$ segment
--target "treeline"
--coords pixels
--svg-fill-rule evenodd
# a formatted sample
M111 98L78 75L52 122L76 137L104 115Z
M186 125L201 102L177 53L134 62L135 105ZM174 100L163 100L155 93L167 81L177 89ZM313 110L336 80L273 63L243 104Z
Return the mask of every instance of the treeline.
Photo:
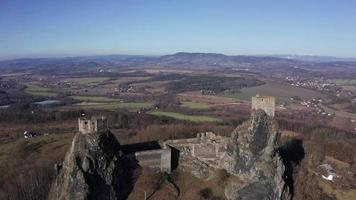
M306 139L334 139L343 140L347 139L356 138L356 135L351 132L349 132L332 127L316 122L308 122L289 120L285 118L280 118L279 117L278 122L280 129L284 129L300 133L303 133L303 137Z
M50 110L42 109L37 106L30 104L16 104L6 109L0 110L0 122L13 123L39 123L51 121L66 120L72 119L76 119L81 116L81 115L84 111L79 110L67 111L54 111Z
M0 199L15 200L42 200L46 199L54 176L54 164L59 158L64 156L64 152L60 150L51 153L51 155L45 158L39 158L39 155L35 152L30 151L27 142L20 140L12 147L10 155L3 155L2 161L0 164L0 185Z

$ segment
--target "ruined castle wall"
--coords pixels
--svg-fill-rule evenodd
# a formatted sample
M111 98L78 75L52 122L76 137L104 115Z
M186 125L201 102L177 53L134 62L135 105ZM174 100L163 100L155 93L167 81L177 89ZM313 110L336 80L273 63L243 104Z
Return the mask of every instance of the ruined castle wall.
M194 174L195 174L199 177L201 173L203 173L210 168L217 169L224 169L224 163L226 163L222 161L226 158L227 143L227 138L216 135L210 132L206 133L202 133L198 134L196 138L185 139L173 140L169 140L164 142L164 146L168 146L175 149L179 150L179 166L186 168Z
M83 118L79 118L78 121L79 132L83 134L85 134L97 132L108 130L108 128L107 119L102 117L94 117L90 119Z
M96 128L95 122L90 121L92 120L81 119L79 118L78 120L79 132L83 134L86 134L95 132Z
M256 110L261 109L265 111L267 115L274 117L275 113L275 97L267 96L255 96L257 97L252 97L252 110Z
M165 172L170 173L171 171L171 149L167 148L169 149L160 149L156 150L140 151L135 153L134 156L140 166L144 168L148 168L152 170Z

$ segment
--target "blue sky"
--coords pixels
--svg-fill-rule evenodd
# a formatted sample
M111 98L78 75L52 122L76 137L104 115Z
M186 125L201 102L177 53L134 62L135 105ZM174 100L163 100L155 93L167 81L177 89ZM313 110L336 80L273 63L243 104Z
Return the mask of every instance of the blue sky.
M346 57L356 57L356 0L247 0L243 1L237 0L63 0L59 1L45 0L0 0L0 57L79 55L108 54L135 54L156 55L169 54L181 51L192 52L210 52L223 53L231 55L244 54L301 54L328 55Z

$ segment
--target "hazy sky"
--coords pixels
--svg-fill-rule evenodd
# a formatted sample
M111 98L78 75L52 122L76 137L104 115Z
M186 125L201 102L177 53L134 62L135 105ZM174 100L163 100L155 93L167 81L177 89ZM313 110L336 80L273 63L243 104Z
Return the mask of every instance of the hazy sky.
M174 53L179 51L196 52L213 52L229 54L302 54L327 55L350 57L356 57L356 0L348 0L238 0L0 0L0 57L97 54L136 54L157 55Z

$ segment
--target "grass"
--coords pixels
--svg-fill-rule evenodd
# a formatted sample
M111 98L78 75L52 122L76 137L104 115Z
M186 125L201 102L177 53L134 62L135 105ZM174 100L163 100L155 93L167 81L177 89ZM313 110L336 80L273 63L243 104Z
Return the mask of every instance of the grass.
M356 191L355 189L352 189L343 191L336 189L333 188L330 184L323 180L319 180L319 185L323 190L325 192L330 195L334 195L335 196L337 200L353 200L355 199Z
M44 154L48 154L50 157L52 153L53 155L53 150L58 150L59 148L64 150L66 151L71 143L72 139L74 135L73 133L68 133L64 134L50 134L46 136L40 136L28 139L24 139L22 138L13 142L0 145L0 162L3 158L3 156L10 155L13 149L16 144L16 141L24 141L25 147L25 148L28 152L27 151L28 154L36 152L40 152Z
M95 85L93 86L101 84L102 82L110 80L110 77L90 77L88 78L70 78L65 80L68 81L72 81L82 85Z
M115 102L113 103L102 103L84 104L77 104L77 106L88 109L102 109L106 110L119 109L128 109L131 111L136 111L140 109L150 108L153 107L153 103L149 102Z
M356 79L337 79L333 80L337 85L352 85L356 84Z
M136 111L140 109L150 108L154 106L152 102L120 102L123 100L110 98L109 97L99 96L71 96L72 99L83 101L83 103L73 105L78 106L82 108L91 109L103 109L108 110L124 108L132 111Z
M151 112L150 114L161 117L168 117L173 118L179 120L189 121L194 122L217 122L222 120L215 118L207 116L192 115L188 115L179 113L172 112L154 111L155 112Z
M72 138L75 135L72 133L69 133L65 134L50 134L46 136L40 136L28 139L25 140L27 148L30 149L31 147L38 146L38 147L42 149L40 150L53 148L64 145L70 145ZM47 153L50 154L50 152Z
M27 84L26 87L25 92L31 94L31 95L40 96L47 96L52 97L57 96L57 93L53 92L50 88L48 88L33 84Z
M210 188L212 197L208 199L225 199L224 189L224 185L219 181L220 177L215 177L208 179L204 179L204 180L196 178L191 174L187 172L185 172L181 170L175 170L172 175L174 180L174 181L179 188L181 194L180 199L203 199L199 193L204 189Z
M127 83L133 81L142 81L147 80L153 77L119 77L119 78L112 80L109 82L116 84L120 84Z
M120 101L119 99L115 99L107 97L101 96L69 96L72 98L76 100L84 101L89 102L115 102Z
M208 104L196 102L185 101L180 103L182 103L182 105L180 106L192 109L208 109L211 107Z
M240 93L230 94L228 94L229 97L233 97L238 99L243 100L251 101L252 96L254 96L257 94L261 95L274 96L277 98L277 102L279 103L286 102L290 102L289 98L293 96L299 96L304 99L309 99L321 97L323 96L321 93L313 91L308 89L297 87L296 87L289 85L285 85L274 83L268 83L263 85L254 87L243 88Z

